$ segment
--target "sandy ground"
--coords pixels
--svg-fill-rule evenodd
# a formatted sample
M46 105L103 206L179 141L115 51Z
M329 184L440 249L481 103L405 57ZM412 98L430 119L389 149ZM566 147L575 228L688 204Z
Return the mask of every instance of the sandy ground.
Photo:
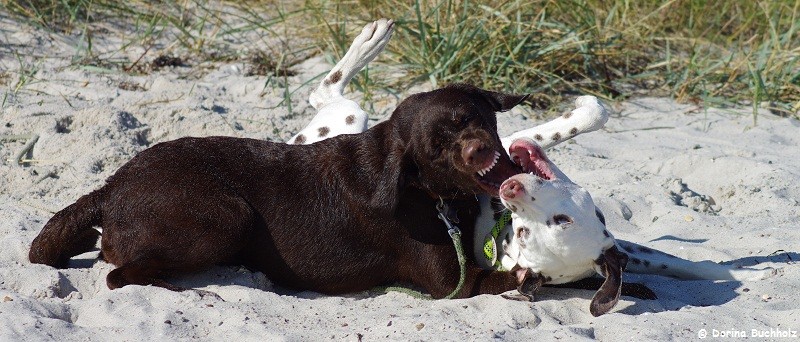
M685 258L780 268L779 274L765 280L749 282L678 281L657 276L626 275L628 281L641 281L655 290L660 299L647 301L624 297L611 313L594 319L587 310L592 291L543 289L535 303L525 303L488 295L458 300L419 300L400 293L362 293L332 297L309 292L296 292L275 286L263 274L236 267L218 267L199 274L172 279L175 283L216 292L220 299L191 292L177 293L154 287L130 286L111 292L104 281L112 266L95 260L97 251L78 256L64 271L27 262L29 244L52 214L102 184L104 180L135 154L156 143L185 136L225 135L285 141L314 116L306 100L311 88L302 84L330 68L323 57L311 58L297 67L298 75L289 78L293 111L279 105L284 98L283 87L266 85L264 77L244 76L244 65L219 63L198 76L191 66L168 68L140 77L68 67L75 48L69 37L38 32L0 16L0 71L5 71L0 135L39 134L25 167L8 160L19 152L27 140L3 141L0 151L0 341L41 340L324 340L414 340L563 339L640 340L693 339L703 335L799 334L800 268L793 262L800 259L800 122L761 112L754 127L751 109L700 108L661 98L641 98L612 106L615 113L604 130L581 136L549 151L551 157L574 181L588 188L608 219L609 227L617 237L636 242ZM539 123L521 110L499 114L500 133L507 134ZM389 113L397 101L389 95L377 106L373 124ZM35 67L35 80L16 90L20 74Z

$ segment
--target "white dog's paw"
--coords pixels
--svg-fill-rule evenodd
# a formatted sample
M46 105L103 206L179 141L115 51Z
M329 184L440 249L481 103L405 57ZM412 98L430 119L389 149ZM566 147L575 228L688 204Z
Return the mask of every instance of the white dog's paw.
M380 19L365 26L360 34L354 40L350 50L356 54L354 57L356 65L354 69L360 70L376 57L385 47L389 41L393 32L394 22L389 19Z
M596 130L602 128L608 120L609 116L608 112L599 100L594 96L587 95L578 97L575 101L575 105L576 109L572 111L572 118L580 128L580 132L587 132Z

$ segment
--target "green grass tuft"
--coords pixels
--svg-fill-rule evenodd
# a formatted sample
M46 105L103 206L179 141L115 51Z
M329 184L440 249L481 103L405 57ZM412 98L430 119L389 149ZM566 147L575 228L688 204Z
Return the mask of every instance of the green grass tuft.
M93 0L0 0L0 9L36 27L79 37L80 44L72 63L87 70L147 73L157 56L177 56L194 67L221 61L241 61L249 65L253 74L267 76L265 86L282 87L290 95L285 78L292 74L292 66L319 52L341 56L360 27L367 22L384 16L396 20L396 33L382 57L370 69L379 69L382 62L402 71L389 77L370 77L371 72L358 76L352 84L369 98L376 88L393 92L421 82L436 86L454 82L466 82L497 90L534 93L532 106L543 107L562 102L564 95L591 94L614 100L641 95L672 96L681 101L719 105L752 105L756 121L758 108L766 108L777 114L797 116L800 106L800 2L792 0L717 1L679 0L588 0L474 1L466 0L402 1L398 0L324 1L255 1L247 2L200 0L169 2ZM118 52L97 52L92 42L101 34L124 35L125 43ZM144 53L132 60L122 51L135 47ZM247 51L240 50L243 41L253 47ZM170 40L170 46L156 43Z

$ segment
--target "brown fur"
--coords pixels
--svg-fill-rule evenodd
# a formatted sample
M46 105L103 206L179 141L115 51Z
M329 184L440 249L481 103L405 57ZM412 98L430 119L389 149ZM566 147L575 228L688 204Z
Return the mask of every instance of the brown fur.
M520 170L509 159L497 136L495 112L511 109L526 97L490 92L466 85L456 85L412 96L400 104L390 119L361 134L337 136L311 145L293 145L227 137L185 138L159 144L140 153L111 176L103 187L83 197L54 216L31 245L30 261L64 268L70 257L92 249L98 234L91 226L102 225L101 253L104 260L119 266L106 277L110 289L132 284L155 285L174 290L183 290L164 281L163 276L200 270L215 264L241 264L265 274L282 286L333 294L364 290L387 282L410 282L426 289L435 297L443 297L453 290L460 275L454 248L434 207L441 196L456 210L465 245L472 245L473 225L480 209L475 194L482 193L497 195L497 190L478 181L476 173L492 155L487 149L503 153L499 163L485 178L498 184ZM512 273L483 271L470 262L461 297L485 293L498 293L517 288L518 280Z

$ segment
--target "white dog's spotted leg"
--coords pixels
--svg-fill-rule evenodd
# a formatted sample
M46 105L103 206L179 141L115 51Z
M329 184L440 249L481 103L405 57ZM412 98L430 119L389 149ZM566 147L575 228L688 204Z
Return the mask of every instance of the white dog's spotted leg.
M576 109L544 124L535 127L520 131L502 139L503 146L508 149L515 139L526 138L533 140L545 150L553 146L570 139L580 134L594 131L603 127L609 118L608 112L603 105L595 96L579 96L575 101Z
M289 140L288 143L301 144L308 144L341 134L350 134L361 133L367 129L367 115L356 102L345 98L343 94L345 88L352 78L383 50L391 37L393 29L393 20L380 19L365 26L362 31L355 39L345 55L332 69L309 98L309 102L318 112L308 125Z

